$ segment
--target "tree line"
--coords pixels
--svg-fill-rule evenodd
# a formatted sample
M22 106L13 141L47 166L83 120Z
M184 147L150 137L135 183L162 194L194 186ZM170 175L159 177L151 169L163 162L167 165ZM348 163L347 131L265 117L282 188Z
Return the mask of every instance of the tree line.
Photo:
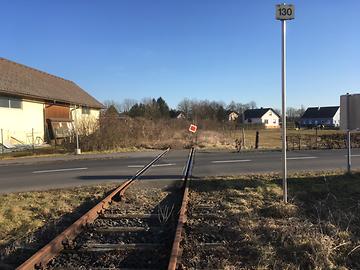
M241 115L245 110L258 108L255 101L251 101L247 103L242 103L231 101L228 105L223 102L204 100L192 100L186 98L179 102L176 109L170 108L165 100L161 97L157 98L150 98L144 99L140 102L132 99L126 99L121 102L111 101L105 101L104 104L106 108L113 107L120 113L133 118L137 117L141 117L149 119L160 119L175 118L179 116L189 120L209 120L221 122L228 120L228 113L235 112ZM287 107L287 117L289 121L297 121L305 111L305 109L302 105L300 108ZM274 107L273 109L280 115L280 111Z

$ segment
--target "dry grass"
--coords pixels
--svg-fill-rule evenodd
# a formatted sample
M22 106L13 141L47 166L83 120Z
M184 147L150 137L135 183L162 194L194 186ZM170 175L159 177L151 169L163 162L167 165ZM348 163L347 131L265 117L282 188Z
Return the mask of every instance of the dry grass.
M189 148L196 143L200 148L213 149L236 149L236 145L235 141L242 138L242 131L226 125L215 127L208 129L199 127L197 134L193 134L188 131L189 122L181 120L160 120L156 122L149 120L140 118L138 119L129 119L124 122L118 121L102 124L103 128L92 134L84 135L80 137L80 147L84 153L105 153L137 151L147 149L163 149L170 147L173 149L180 149ZM39 149L16 152L0 155L0 159L16 158L30 156L45 156L69 154L74 152L75 146L74 139L70 142L66 141L63 147L51 147ZM259 129L259 149L280 149L281 145L281 129ZM288 129L289 143L289 150L296 145L293 144L298 142L297 136L303 137L301 142L303 150L310 147L306 144L310 134L314 148L316 130L306 129L298 130ZM245 141L245 149L255 149L256 129L244 129ZM318 136L343 133L337 130L318 130ZM292 135L295 140L289 140Z
M192 181L192 187L187 234L184 241L185 269L207 268L234 269L360 269L360 174L344 175L337 172L330 172L323 174L316 174L312 173L292 175L289 181L290 204L281 203L281 184L277 176L273 174L236 177L225 177L220 179L196 180ZM226 252L208 251L201 251L196 248L206 237L208 231L214 231L214 226L219 233L216 237L216 241L224 241ZM213 205L211 212L217 214L210 219L198 219L196 207L202 204ZM199 229L203 236L199 237Z
M11 243L25 241L32 234L36 232L45 225L58 222L59 218L71 213L80 206L85 206L83 211L95 203L99 198L104 197L105 193L109 191L114 185L97 185L99 186L84 187L69 189L31 192L15 193L0 195L0 247L4 247Z
M240 130L209 131L204 131L200 130L198 137L198 143L200 147L207 148L222 148L235 149L235 140L242 138L242 131ZM281 148L281 129L259 129L259 149L277 149ZM251 149L255 148L256 130L244 129L245 141L245 145L246 149ZM299 130L291 129L287 129L288 136L302 136L311 135L315 137L316 131L311 129L303 129ZM342 133L342 131L336 130L318 130L318 136L330 134L335 134Z
M57 146L59 147L48 146L50 147L37 148L33 151L32 149L18 151L5 153L0 154L0 160L4 160L17 158L21 158L31 156L37 157L56 156L62 155L67 153L67 152L64 148Z

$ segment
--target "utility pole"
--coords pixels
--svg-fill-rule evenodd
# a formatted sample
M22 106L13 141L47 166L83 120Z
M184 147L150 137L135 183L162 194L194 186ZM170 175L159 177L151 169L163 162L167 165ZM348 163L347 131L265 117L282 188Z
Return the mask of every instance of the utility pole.
M281 20L282 26L282 164L283 186L283 200L286 204L288 200L287 187L287 167L286 132L286 21L294 19L295 9L293 5L281 4L276 5L276 19Z

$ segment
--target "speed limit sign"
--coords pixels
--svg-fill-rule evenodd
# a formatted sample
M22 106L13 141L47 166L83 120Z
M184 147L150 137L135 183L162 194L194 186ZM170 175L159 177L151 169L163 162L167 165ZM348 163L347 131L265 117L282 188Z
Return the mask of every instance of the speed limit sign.
M279 20L290 20L294 19L295 12L295 8L294 5L281 4L277 4L279 5L276 5L276 19Z

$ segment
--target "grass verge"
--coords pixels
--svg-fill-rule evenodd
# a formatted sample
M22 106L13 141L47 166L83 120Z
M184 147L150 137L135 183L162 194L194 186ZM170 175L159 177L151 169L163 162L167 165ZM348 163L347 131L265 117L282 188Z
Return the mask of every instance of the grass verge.
M32 252L32 249L36 249L40 246L45 244L93 206L113 188L118 185L112 184L100 185L57 190L14 193L0 195L0 260L8 264L15 264Z
M191 187L188 222L186 226L186 233L183 243L183 269L360 269L360 174L346 175L336 172L319 173L294 174L289 177L289 195L290 201L287 205L282 202L282 194L281 183L277 175L256 175L236 177L224 177L192 181ZM223 243L215 249L198 249L205 242ZM204 205L211 209L207 214L206 209Z

